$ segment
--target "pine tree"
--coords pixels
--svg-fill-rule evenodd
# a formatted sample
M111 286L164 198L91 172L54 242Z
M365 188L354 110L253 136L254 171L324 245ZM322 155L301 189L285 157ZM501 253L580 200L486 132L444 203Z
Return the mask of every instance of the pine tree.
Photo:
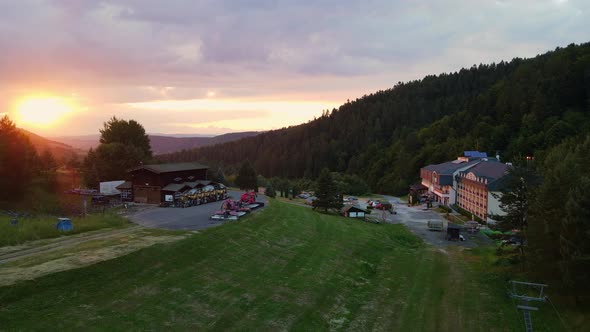
M327 211L333 209L339 209L343 206L342 201L342 195L338 192L336 184L333 179L330 172L326 167L321 172L317 180L317 186L316 195L317 199L312 202L312 205L314 209L318 208Z
M217 173L215 176L215 181L219 183L225 184L225 176L223 171L220 166L220 168L218 168Z
M257 177L256 172L250 162L246 160L242 165L236 178L235 182L237 186L241 189L248 190L252 190L256 191L258 187L257 181Z

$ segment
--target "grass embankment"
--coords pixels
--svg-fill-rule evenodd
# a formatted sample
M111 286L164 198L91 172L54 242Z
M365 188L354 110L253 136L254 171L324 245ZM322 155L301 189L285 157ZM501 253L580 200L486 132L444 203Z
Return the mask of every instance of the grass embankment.
M4 329L62 330L329 330L466 331L511 331L523 329L520 316L512 303L505 295L502 281L483 267L488 265L485 253L467 254L455 249L444 252L426 246L402 225L377 225L316 213L310 209L274 201L265 210L242 221L220 226L171 244L158 245L115 259L84 268L54 274L0 289L0 320ZM537 330L543 330L538 316L533 314Z
M12 217L5 215L0 216L0 246L14 245L21 244L27 241L51 238L67 235L71 235L104 228L120 228L129 225L129 221L115 213L107 213L101 214L89 215L83 218L71 218L75 229L70 232L61 232L56 229L57 217L51 216L40 216L25 218L18 218L18 225L13 225L9 224Z

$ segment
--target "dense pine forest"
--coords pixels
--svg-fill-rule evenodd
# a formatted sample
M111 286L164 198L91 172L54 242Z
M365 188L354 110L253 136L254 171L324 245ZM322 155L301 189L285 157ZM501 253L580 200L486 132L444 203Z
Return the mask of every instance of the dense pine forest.
M453 159L463 151L477 149L495 155L499 153L504 162L520 156L531 155L541 162L547 149L559 144L565 139L590 132L590 43L557 49L531 59L516 58L509 62L474 66L457 72L428 76L420 80L397 84L392 88L367 95L325 113L321 117L305 124L268 132L234 142L159 156L164 161L188 161L197 160L214 165L235 166L249 159L257 171L266 177L315 178L325 166L332 171L358 175L367 181L373 191L396 194L406 193L409 184L417 180L419 168L427 164Z

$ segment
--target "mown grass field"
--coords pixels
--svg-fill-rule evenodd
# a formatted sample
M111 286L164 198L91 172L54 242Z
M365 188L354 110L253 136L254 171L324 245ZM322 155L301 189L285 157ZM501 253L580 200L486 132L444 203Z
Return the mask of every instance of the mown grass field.
M24 218L18 218L18 224L12 226L10 222L13 218L6 215L0 215L0 246L14 245L21 244L26 241L53 238L66 235L71 235L104 228L120 228L130 225L129 221L122 217L114 213L108 213L89 215L83 218L71 218L75 229L70 232L61 232L56 229L57 217L51 216L39 216Z
M425 245L402 225L377 225L316 213L310 209L273 201L265 210L242 221L207 230L178 242L150 247L122 257L83 268L58 273L0 289L0 330L250 330L291 330L306 331L331 330L434 331L523 331L520 315L504 293L505 281L487 268L492 264L489 250L467 253L452 248L444 252ZM532 314L536 331L559 331L558 319L548 311Z

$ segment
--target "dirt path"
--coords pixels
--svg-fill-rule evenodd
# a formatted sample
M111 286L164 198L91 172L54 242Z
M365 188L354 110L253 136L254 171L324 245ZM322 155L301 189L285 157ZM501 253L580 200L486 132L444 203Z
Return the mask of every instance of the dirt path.
M139 231L144 227L138 226L134 226L128 228L112 230L104 232L94 233L90 235L77 236L72 238L67 237L52 241L48 244L35 246L35 244L11 247L5 247L3 251L9 253L0 254L0 264L6 263L23 258L62 249L66 247L77 245L85 242L102 239L135 232ZM47 243L47 241L39 241L42 243ZM20 248L26 248L24 249L19 249Z
M175 232L143 228L138 226L127 229L107 232L67 242L66 244L60 242L52 243L49 247L45 246L14 252L0 264L0 287L14 284L26 280L31 280L49 274L90 265L103 261L113 259L156 244L174 242L190 236L196 232Z

